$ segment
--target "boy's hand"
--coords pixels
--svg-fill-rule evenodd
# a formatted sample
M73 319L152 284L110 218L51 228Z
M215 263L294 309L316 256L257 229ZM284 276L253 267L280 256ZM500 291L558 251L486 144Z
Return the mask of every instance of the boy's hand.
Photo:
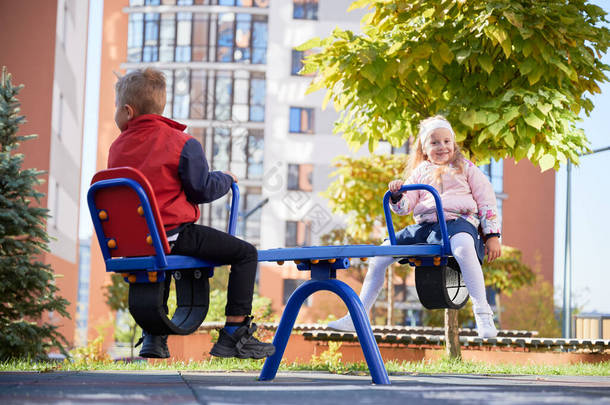
M489 237L485 243L485 249L489 263L500 257L501 253L501 245L498 237Z
M228 175L233 178L233 182L236 183L238 182L237 176L231 172L227 171L223 171L223 173Z
M389 189L392 193L396 193L401 188L404 183L404 181L402 180L394 180L390 182L388 186Z

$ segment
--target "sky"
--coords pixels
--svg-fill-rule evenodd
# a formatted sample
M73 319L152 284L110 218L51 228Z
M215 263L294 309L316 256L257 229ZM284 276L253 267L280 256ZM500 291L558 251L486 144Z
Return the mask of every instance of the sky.
M610 286L610 265L603 253L608 247L610 222L610 150L596 154L582 157L580 165L572 170L571 214L572 278L572 305L585 312L597 312L610 314L610 301L608 290ZM85 110L85 120L81 190L87 190L96 166L96 154L100 66L103 0L90 0L90 10L89 37ZM566 170L563 166L556 175L554 284L557 305L561 306L564 281L564 269L566 201ZM578 124L585 132L591 144L591 150L610 146L610 126L606 120L610 119L610 83L606 82L600 86L602 93L591 97L595 107L590 116L583 116L583 121ZM81 197L81 212L79 238L88 239L92 234L92 228L86 203L86 194ZM601 7L610 14L610 2L606 0L596 0L591 2ZM610 65L610 50L603 58L604 63Z

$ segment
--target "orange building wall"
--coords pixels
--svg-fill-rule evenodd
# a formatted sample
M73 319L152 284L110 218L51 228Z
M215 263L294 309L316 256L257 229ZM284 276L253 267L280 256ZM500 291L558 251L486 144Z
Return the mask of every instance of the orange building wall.
M56 36L57 1L51 0L41 1L28 0L11 2L6 1L0 2L0 29L4 40L0 42L0 65L7 67L7 71L12 74L13 85L21 84L25 85L18 95L21 106L21 115L26 116L26 123L20 127L19 135L38 134L37 138L23 143L17 151L25 155L23 168L34 168L46 171L50 170L50 155L51 145L53 90ZM74 340L78 278L78 262L71 263L49 253L45 253L42 260L51 266L58 276L57 283L59 294L70 302L68 309L72 319L55 316L50 321L59 326L58 331L72 344ZM47 207L48 174L39 177L45 181L36 188L44 194L40 206ZM46 314L43 319L50 319Z
M527 160L523 160L516 164L511 158L504 161L504 191L508 196L503 205L503 243L521 249L523 256L523 261L533 268L539 269L542 275L547 282L553 283L554 245L555 172L550 170L540 174L540 169Z
M26 116L27 122L20 127L19 135L37 134L39 138L23 142L18 151L25 154L24 167L29 168L35 167L41 170L49 170L50 154L53 86L56 33L57 2L52 0L42 2L31 0L13 2L5 1L0 2L0 31L4 40L0 41L0 66L6 66L13 79L13 84L25 84L18 97L21 103L21 114ZM47 206L46 197L48 175L43 175L45 182L37 188L46 195L41 200L41 206Z
M108 150L111 144L120 133L114 122L114 84L117 78L113 72L121 73L120 64L126 61L127 45L128 16L121 10L128 5L128 0L104 0L100 78L99 122L98 127L97 170L105 169L107 165ZM104 341L106 346L113 344L111 337L113 330L113 325L108 321L112 319L112 314L105 302L103 285L110 284L110 275L106 273L100 248L95 234L91 244L91 261L89 311L89 339L97 336L97 327L105 328L107 337Z

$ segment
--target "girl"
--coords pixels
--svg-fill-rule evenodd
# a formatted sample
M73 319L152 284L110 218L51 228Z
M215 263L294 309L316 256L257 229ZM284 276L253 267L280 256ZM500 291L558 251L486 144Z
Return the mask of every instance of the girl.
M494 337L498 334L493 321L493 313L487 302L481 263L486 252L490 263L501 255L499 219L497 215L496 197L489 180L474 164L463 157L455 140L455 134L449 122L443 116L433 116L421 122L415 151L412 155L408 167L410 175L406 182L394 180L389 183L389 190L393 193L390 204L392 210L401 216L413 212L416 224L409 226L396 234L397 244L442 243L433 196L425 190L415 190L402 193L397 192L403 184L428 184L434 186L440 194L446 219L452 253L459 265L472 301L478 335L485 338ZM379 256L372 259L359 297L368 313L383 286L385 269L397 259L387 256ZM349 314L328 324L330 328L346 331L355 331ZM484 245L477 229L480 225L486 238ZM382 245L390 245L388 239Z

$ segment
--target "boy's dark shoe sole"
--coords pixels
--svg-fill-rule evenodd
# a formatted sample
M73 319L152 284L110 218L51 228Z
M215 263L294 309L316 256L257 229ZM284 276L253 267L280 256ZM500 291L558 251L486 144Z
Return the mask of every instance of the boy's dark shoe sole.
M227 333L224 329L220 329L220 334L217 342L209 353L214 356L227 358L231 357L243 359L251 358L254 359L261 359L272 355L276 352L273 344L261 342L252 335L256 330L256 324L251 323L251 318L248 318L245 325L240 327L231 335Z
M142 347L140 351L139 356L145 358L169 358L170 356L169 350L167 344L168 335L152 335L144 334L136 346L142 343Z

